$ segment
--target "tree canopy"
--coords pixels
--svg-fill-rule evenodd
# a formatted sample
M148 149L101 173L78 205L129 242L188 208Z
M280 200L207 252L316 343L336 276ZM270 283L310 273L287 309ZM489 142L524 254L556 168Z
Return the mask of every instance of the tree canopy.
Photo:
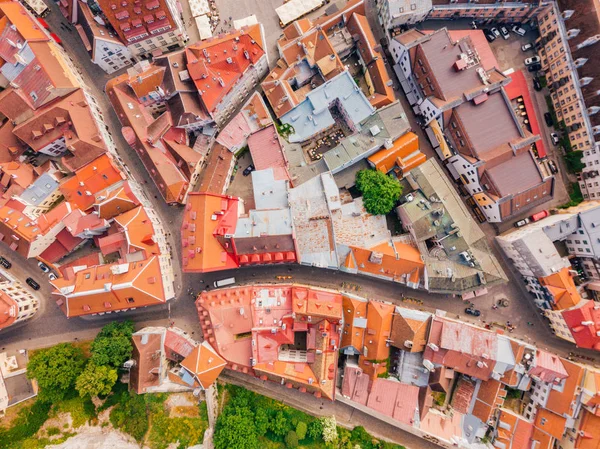
M215 449L228 449L232 448L241 449L259 449L260 445L257 433L254 427L254 415L250 410L237 407L233 413L225 413L219 419L216 426L214 437L214 445Z
M50 348L41 350L35 353L31 358L27 366L27 376L31 379L36 379L40 388L38 396L41 401L56 402L64 398L67 393L74 387L77 378L84 368L85 360L83 353L80 348L78 348L69 343L62 343Z
M130 358L132 353L133 347L131 341L131 336L134 331L134 325L130 320L122 322L113 322L103 327L92 343L91 346L91 361L98 366L108 365L115 368L122 366L124 362Z
M376 170L365 169L358 172L356 176L356 186L363 196L363 203L366 211L374 215L384 215L392 211L397 201L402 193L402 187L396 179Z
M82 398L87 395L91 396L106 395L111 391L118 377L117 370L107 366L99 366L90 361L76 380L76 388Z

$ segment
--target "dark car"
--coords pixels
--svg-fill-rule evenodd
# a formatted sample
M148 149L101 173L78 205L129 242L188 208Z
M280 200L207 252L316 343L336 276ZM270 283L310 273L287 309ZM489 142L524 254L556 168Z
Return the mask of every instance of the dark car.
M34 280L31 278L27 278L26 281L27 284L35 290L39 290L40 289L40 285Z
M536 91L540 91L542 90L542 86L541 83L538 78L534 78L533 81L533 86Z
M247 176L251 174L251 172L255 170L255 166L252 164L247 167L246 168L243 172L243 176Z
M491 30L486 29L482 31L484 31L484 34L488 42L493 42L496 38L495 34L490 31Z
M552 116L549 112L545 112L547 113L544 113L544 118L545 122L549 127L553 126L554 123L553 122Z
M541 64L537 63L529 66L528 67L528 71L531 72L536 72L540 70L541 70L542 67Z
M552 174L557 174L558 172L558 168L556 164L553 160L549 160L548 163L549 168Z
M9 269L12 267L12 263L3 257L0 256L0 266L1 264L4 268Z
M481 315L481 313L479 310L472 307L470 307L465 309L465 313L473 316L477 317Z

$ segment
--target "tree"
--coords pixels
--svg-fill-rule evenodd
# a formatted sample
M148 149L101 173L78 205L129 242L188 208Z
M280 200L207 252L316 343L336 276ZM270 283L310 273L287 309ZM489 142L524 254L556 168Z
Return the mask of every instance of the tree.
M323 426L323 430L322 437L325 443L332 443L336 441L338 437L336 420L334 415L330 417L324 417L320 419Z
M310 438L315 441L322 439L323 427L323 425L320 419L315 419L309 423L307 432L309 437Z
M27 366L27 377L31 379L36 379L40 389L38 397L41 401L56 402L61 400L74 386L77 378L82 371L85 364L83 352L78 348L69 343L62 343L50 348L41 350L35 353L31 358Z
M269 416L266 410L262 408L256 409L254 423L256 431L259 436L264 436L267 432L269 424Z
M298 437L295 431L291 430L287 433L287 434L285 438L286 447L290 449L294 449L298 447L299 441L298 442Z
M98 366L108 365L115 368L122 366L124 362L130 358L133 348L131 341L131 337L134 330L134 324L129 320L122 322L112 322L103 327L92 343L91 348L92 355L91 359L94 364Z
M255 429L253 420L254 416L252 412L247 409L237 408L234 413L222 414L218 419L213 440L215 449L229 449L233 448L240 449L259 449L260 446L257 433Z
M363 196L363 203L366 211L374 215L384 215L392 211L397 201L402 193L402 187L398 180L376 170L365 169L358 172L356 176L356 186Z
M280 437L284 437L290 429L289 424L283 412L282 411L278 411L273 419L270 423L270 429L275 435Z
M307 426L305 422L301 421L297 423L296 429L296 433L299 441L303 440L306 436L307 430Z
M109 393L117 380L118 376L116 369L111 368L108 366L99 366L90 361L84 370L79 376L76 381L76 388L82 398L87 395L91 396L106 395Z

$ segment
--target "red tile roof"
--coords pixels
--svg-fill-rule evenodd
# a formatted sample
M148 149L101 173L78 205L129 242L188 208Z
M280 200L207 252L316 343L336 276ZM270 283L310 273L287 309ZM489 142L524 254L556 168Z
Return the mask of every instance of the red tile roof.
M582 300L578 305L570 309L562 311L562 315L578 347L600 351L600 337L597 332L600 332L600 309L597 302L589 300Z
M265 53L262 47L263 43L257 38L260 33L260 25L254 25L246 31L237 31L215 40L207 40L188 46L186 50L188 71L198 90L201 100L207 111L213 112L226 94L231 90L238 80L252 64L256 64Z
M277 132L273 124L261 130L256 132L248 137L248 145L252 158L256 170L260 170L273 168L274 176L274 180L287 180L291 182L291 178L287 168L289 164L287 160Z
M568 373L563 364L559 356L549 352L539 349L538 349L534 360L534 364L530 369L528 375L538 377L543 381L549 383L560 383L561 380L568 377Z
M378 412L391 417L396 420L408 425L413 425L415 416L418 416L418 405L419 387L406 384L393 380L378 378L373 383L369 396L367 406Z

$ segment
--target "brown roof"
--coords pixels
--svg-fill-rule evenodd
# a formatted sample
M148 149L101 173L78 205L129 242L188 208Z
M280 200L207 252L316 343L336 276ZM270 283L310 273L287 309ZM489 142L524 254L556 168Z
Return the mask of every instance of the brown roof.
M150 333L142 335L133 335L132 339L134 346L132 358L137 362L130 372L130 386L139 394L145 393L149 387L157 386L160 381L159 373L161 365L161 357L155 355L161 353L161 347L162 333Z
M494 185L497 191L502 197L523 192L541 184L543 180L533 155L529 152L525 152L503 163L490 168L486 170L487 175Z
M426 347L429 328L431 321L431 316L426 313L398 308L393 316L391 335L391 344L408 352L422 352ZM406 346L405 342L411 342L411 346Z
M208 156L205 167L201 173L198 182L199 188L198 192L209 192L219 194L223 194L228 181L228 176L231 166L235 159L234 155L226 148L219 143L215 143Z

